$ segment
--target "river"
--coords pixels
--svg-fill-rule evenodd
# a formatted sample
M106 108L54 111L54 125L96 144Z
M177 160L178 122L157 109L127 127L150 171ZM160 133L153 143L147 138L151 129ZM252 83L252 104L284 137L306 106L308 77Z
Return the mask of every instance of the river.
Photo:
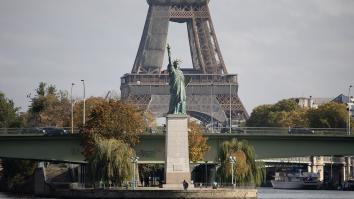
M322 190L277 190L270 188L261 188L259 189L258 190L258 199L354 199L354 191L344 191ZM29 195L10 195L2 193L0 193L0 198L3 199L38 199L40 198L36 197ZM43 199L45 198L41 198L39 199Z

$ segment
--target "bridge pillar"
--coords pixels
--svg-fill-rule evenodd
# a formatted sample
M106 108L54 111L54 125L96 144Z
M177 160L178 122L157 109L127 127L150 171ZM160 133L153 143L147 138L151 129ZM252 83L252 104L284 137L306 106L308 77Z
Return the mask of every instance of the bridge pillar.
M324 164L325 166L323 159L323 157L321 156L311 156L310 158L311 164L310 162L310 167L309 171L315 173L319 173L320 177L320 179L318 180L323 181L324 179Z
M346 180L350 180L348 179L351 178L352 173L351 172L351 157L349 156L345 158L345 164L346 176Z

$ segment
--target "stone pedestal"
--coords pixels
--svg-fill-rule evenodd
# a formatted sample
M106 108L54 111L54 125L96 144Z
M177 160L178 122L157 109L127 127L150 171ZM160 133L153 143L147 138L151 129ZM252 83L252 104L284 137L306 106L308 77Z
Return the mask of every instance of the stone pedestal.
M189 162L188 137L188 120L187 115L179 115L169 114L166 118L166 126L167 126L165 146L165 178L166 186L164 187L169 187L173 186L182 187L183 180L190 182L191 178Z

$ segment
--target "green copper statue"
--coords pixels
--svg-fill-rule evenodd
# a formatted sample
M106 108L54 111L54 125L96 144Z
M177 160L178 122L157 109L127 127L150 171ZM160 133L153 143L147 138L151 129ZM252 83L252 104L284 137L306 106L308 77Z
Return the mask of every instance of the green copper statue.
M170 47L171 46L167 45L167 48L169 60L168 69L170 81L169 80L170 90L170 99L169 110L168 114L186 114L186 84L184 75L179 66L180 60L175 60L172 64L171 60L171 56Z

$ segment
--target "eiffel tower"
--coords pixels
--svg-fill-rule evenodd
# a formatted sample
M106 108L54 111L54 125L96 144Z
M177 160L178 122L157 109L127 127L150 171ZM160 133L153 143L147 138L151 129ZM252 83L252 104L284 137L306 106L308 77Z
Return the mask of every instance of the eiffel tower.
M230 124L230 120L234 124L245 121L249 116L238 96L238 82L236 74L228 74L218 43L208 5L209 0L147 0L149 8L139 47L131 73L121 77L121 89L122 99L126 100L135 105L142 110L151 112L156 117L162 117L168 112L169 98L168 72L162 67L165 52L169 22L186 23L188 32L190 51L192 60L193 68L181 68L186 76L190 76L191 82L187 88L187 114L197 119L206 125L221 126L226 126Z

